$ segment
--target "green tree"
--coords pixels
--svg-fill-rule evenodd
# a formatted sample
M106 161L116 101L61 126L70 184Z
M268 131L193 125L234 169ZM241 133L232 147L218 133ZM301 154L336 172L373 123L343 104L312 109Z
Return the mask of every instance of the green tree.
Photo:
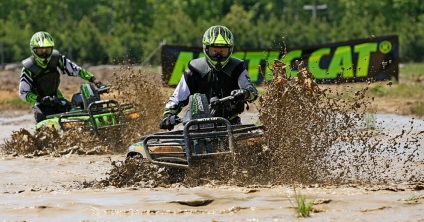
M384 1L362 0L355 1L347 0L334 1L330 0L271 0L267 1L245 0L218 0L214 1L188 0L175 1L171 0L123 0L119 1L105 0L90 1L79 0L52 1L48 0L2 0L0 4L0 41L3 47L0 55L4 55L2 59L7 63L20 61L29 55L28 42L33 33L42 30L50 32L54 37L58 49L72 59L81 62L94 64L127 62L138 63L148 60L149 64L160 65L160 53L153 54L163 40L168 44L188 46L201 46L202 33L210 26L219 24L227 26L233 31L236 39L236 49L274 49L286 46L289 48L302 47L325 43L393 34L399 35L401 59L405 61L422 61L424 48L423 28L424 0L390 0ZM327 9L317 11L314 18L310 10L304 10L304 5L326 5Z

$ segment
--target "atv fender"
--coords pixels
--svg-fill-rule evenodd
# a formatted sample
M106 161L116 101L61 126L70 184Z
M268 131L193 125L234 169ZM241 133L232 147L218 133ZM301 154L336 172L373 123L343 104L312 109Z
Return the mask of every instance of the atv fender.
M57 128L55 129L60 130L61 128L61 127L58 121L58 118L54 117L56 118L46 119L37 123L35 127L35 129L38 129L42 127L53 128Z
M146 157L145 149L143 143L144 142L138 142L129 146L127 154L127 158L134 157L140 155L144 160Z

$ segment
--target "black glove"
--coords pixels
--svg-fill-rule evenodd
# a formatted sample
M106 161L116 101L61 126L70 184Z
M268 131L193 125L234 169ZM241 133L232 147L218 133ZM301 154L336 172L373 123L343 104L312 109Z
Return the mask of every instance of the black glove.
M164 129L171 130L173 129L175 124L176 124L176 116L171 113L166 113L161 121L159 125L160 129Z
M40 97L41 96L37 97L37 101L42 104L48 106L62 105L61 104L61 103L57 96L48 96Z
M238 90L233 90L231 93L231 97L232 95L235 99L236 100L243 100L248 98L249 96L249 91L245 89L236 89Z

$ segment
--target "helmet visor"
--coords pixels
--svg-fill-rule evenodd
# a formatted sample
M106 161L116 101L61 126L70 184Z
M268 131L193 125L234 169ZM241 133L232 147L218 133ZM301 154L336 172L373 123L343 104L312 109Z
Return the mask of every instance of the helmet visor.
M228 47L220 47L210 46L208 50L209 55L215 57L215 56L222 57L227 57L230 53L230 48Z
M52 54L53 48L54 47L44 47L42 48L35 48L33 49L36 55L42 58L47 58Z

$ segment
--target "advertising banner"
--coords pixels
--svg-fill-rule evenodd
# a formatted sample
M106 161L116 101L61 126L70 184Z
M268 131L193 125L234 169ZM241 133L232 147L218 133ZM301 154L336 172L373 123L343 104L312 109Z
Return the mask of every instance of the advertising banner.
M235 50L233 57L244 60L252 81L259 86L265 80L271 80L272 74L269 68L275 59L280 60L287 65L287 74L291 76L296 76L297 70L296 61L303 61L305 65L318 83L347 82L355 82L371 80L383 80L398 79L399 69L399 51L398 36L386 36L340 42L287 50L288 52L255 50ZM165 85L173 86L177 85L190 60L204 56L202 48L196 47L191 47L164 45L162 47L162 80ZM265 76L260 73L259 66L264 70Z

